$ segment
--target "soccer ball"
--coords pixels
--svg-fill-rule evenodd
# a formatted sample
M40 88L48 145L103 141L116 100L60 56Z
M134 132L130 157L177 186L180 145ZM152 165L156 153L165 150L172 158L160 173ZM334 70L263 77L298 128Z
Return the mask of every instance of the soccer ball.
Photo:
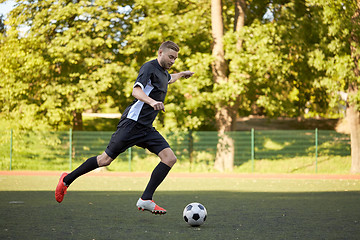
M198 203L189 203L185 208L183 212L183 215L185 222L192 226L198 226L202 225L205 221L207 217L207 213L206 209L202 204Z

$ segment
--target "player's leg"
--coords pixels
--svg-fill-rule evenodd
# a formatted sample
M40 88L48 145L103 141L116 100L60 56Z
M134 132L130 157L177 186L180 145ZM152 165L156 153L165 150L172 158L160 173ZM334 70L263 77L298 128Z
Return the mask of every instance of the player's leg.
M147 186L141 198L144 200L152 200L153 195L156 189L162 182L165 178L173 166L176 162L177 159L171 148L165 148L157 155L160 157L161 161L154 169L151 175L151 177Z
M155 191L165 178L175 163L177 159L166 140L162 137L160 133L154 129L152 129L145 136L140 143L137 143L138 146L144 147L160 157L161 161L154 169L151 175L150 179L144 192L142 196L138 201L136 205L139 210L146 210L150 211L154 213L165 214L166 210L156 205L152 199Z
M65 185L69 186L74 180L80 176L89 172L97 168L106 166L110 165L110 163L114 160L105 152L102 153L102 154L88 159L81 165L76 169L66 176L63 181L64 181Z
M174 164L175 164L177 159L171 148L165 148L157 155L160 157L161 161L155 168L152 173L150 179L146 188L141 197L136 204L139 210L148 210L156 214L165 214L166 210L162 208L155 204L156 203L152 200L154 192L157 188L162 182L164 180Z
M131 136L132 133L127 130L128 128L132 129L131 122L122 122L118 127L117 131L113 134L107 147L104 153L98 156L92 157L88 159L80 166L69 174L63 173L61 176L55 192L55 196L56 200L60 203L62 201L68 187L76 178L97 168L100 167L109 165L118 155L124 151L133 144L132 142L127 140L132 137Z
M95 156L88 159L82 164L77 168L75 170L68 174L67 173L63 173L60 178L55 192L55 196L56 200L60 203L63 199L69 186L74 180L80 176L89 172L99 167L101 167L109 165L113 160L110 156L109 157L105 151L104 153L98 156Z

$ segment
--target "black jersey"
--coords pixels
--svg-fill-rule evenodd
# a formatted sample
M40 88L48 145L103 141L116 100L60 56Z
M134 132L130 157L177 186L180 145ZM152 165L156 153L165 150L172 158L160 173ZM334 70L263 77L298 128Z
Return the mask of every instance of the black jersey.
M140 86L147 96L157 101L164 102L167 92L168 84L171 79L171 76L168 71L162 68L156 59L145 63L140 69L139 74L134 85L134 86ZM131 119L143 125L147 126L151 126L157 115L159 111L154 109L149 105L137 99L135 99L132 104L127 107L124 112L121 118L121 121L125 119Z

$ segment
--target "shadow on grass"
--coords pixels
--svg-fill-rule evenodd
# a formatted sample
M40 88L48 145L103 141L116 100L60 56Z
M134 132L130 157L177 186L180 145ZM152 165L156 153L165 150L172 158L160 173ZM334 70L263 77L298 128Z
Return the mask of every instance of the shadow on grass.
M157 192L155 197L157 202L169 211L165 216L156 216L146 212L139 212L135 206L136 201L141 192L120 192L115 191L93 192L88 191L70 192L66 195L63 203L59 204L55 201L53 192L47 191L26 191L12 192L0 192L0 239L152 239L301 239L358 239L360 232L360 192L282 193L263 193L204 191L200 192ZM205 224L199 228L189 227L182 219L183 208L190 202L202 202L208 210L208 218Z

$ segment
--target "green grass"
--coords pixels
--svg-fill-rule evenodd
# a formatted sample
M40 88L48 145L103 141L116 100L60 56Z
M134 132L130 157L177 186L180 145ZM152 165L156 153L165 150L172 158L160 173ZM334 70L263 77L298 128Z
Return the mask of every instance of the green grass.
M320 156L317 161L317 165L314 157L299 157L284 159L269 159L255 160L253 169L251 160L244 162L240 165L235 165L233 171L237 173L306 173L311 174L316 173L333 174L348 174L351 166L351 156ZM43 159L37 159L27 158L29 159L13 160L12 165L12 170L68 170L70 165L68 159L54 159L50 161ZM151 171L158 162L159 160L157 156L150 154L145 159L138 157L134 157L131 162L130 167L126 157L123 159L116 159L107 169L110 171L122 172L131 171L138 172ZM191 163L187 160L181 160L180 158L173 169L174 172L217 172L213 169L213 165L203 161ZM0 170L9 170L9 160L0 161ZM72 169L74 169L78 166L85 160L79 159L72 162Z
M91 174L79 178L71 186L63 202L59 204L55 201L53 192L58 180L58 176L12 176L0 175L0 239L169 239L327 239L357 239L360 234L360 180L343 180L271 179L214 178L180 178L170 175L159 188L155 195L155 200L169 211L165 216L154 216L147 212L138 212L134 204L148 181L148 177L120 177ZM197 201L203 203L208 211L208 218L203 226L194 228L187 225L182 218L182 211L186 204Z
M338 156L324 156L318 157L317 164L314 157L300 157L285 159L269 159L255 160L253 169L251 160L244 162L240 165L235 165L233 172L238 173L302 173L311 174L315 173L332 174L347 174L350 172L351 162L351 156L344 157ZM115 171L122 172L131 170L137 172L147 172L152 170L159 160L157 156L153 155L149 155L145 160L137 157L134 158L129 167L129 162L116 159L108 168L109 171ZM172 172L216 172L212 163L200 162L195 162L191 164L189 161L180 159L173 168ZM75 167L83 162L76 162L73 167ZM67 165L65 169L69 168Z
M315 157L299 157L280 159L270 159L254 160L254 172L259 173L306 173L310 174L314 173L337 174L348 174L350 170L351 166L351 156L320 156L316 161ZM252 171L252 162L248 161L241 165L235 167L234 171L237 172L244 172L244 173Z

